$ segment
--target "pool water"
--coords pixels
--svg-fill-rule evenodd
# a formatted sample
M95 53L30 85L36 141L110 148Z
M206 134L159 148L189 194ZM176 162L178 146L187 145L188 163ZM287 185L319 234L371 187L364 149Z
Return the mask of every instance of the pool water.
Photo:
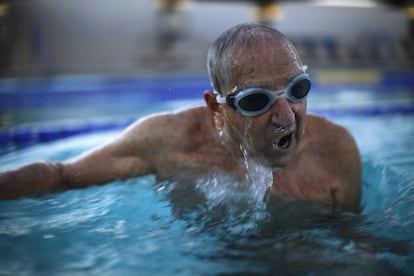
M175 187L175 183L165 182L157 183L154 176L147 176L90 188L10 201L0 201L0 272L6 275L54 275L58 274L119 275L203 275L255 273L260 274L325 274L394 275L414 273L414 134L413 115L359 116L334 116L330 118L347 127L357 140L363 161L363 212L357 215L300 203L284 202L265 203L256 194L240 192L238 183L218 173L209 178L202 179L190 187ZM62 160L113 138L118 132L107 131L77 136L20 150L0 157L1 171L39 159ZM257 188L263 188L264 183L250 183Z

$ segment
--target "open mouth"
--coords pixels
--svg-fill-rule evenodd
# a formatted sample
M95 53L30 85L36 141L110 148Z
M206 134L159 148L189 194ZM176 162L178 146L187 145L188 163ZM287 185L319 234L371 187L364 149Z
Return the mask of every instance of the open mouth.
M273 142L273 147L279 150L285 150L289 149L292 143L292 137L293 133L291 133L287 135L282 137L279 139Z

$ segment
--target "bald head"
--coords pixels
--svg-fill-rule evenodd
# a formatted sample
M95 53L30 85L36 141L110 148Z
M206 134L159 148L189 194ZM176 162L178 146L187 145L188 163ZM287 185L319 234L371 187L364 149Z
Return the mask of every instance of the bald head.
M278 60L281 64L290 61L295 61L301 64L298 56L292 44L287 37L275 29L265 25L254 23L247 23L234 26L223 33L217 39L210 47L208 53L208 70L210 77L211 83L216 91L221 92L232 85L236 73L240 73L244 62L260 62L257 57L265 58L274 56L287 57ZM256 54L251 55L253 49ZM245 56L250 54L250 57Z

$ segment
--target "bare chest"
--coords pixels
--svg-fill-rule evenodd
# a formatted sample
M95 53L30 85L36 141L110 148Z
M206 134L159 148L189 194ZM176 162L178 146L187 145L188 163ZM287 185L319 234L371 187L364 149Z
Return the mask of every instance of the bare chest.
M338 179L334 176L325 168L319 164L313 164L306 167L291 168L287 168L276 173L274 173L273 180L273 184L271 190L271 194L275 196L288 197L294 199L316 202L330 204L336 203L335 196Z

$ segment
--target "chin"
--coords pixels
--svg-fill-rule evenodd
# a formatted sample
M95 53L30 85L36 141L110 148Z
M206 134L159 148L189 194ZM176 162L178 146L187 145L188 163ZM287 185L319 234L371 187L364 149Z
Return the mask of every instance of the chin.
M282 169L286 167L291 163L293 158L290 156L286 156L286 157L275 159L268 160L264 159L260 160L260 163L264 166L272 170L273 171L277 171Z

